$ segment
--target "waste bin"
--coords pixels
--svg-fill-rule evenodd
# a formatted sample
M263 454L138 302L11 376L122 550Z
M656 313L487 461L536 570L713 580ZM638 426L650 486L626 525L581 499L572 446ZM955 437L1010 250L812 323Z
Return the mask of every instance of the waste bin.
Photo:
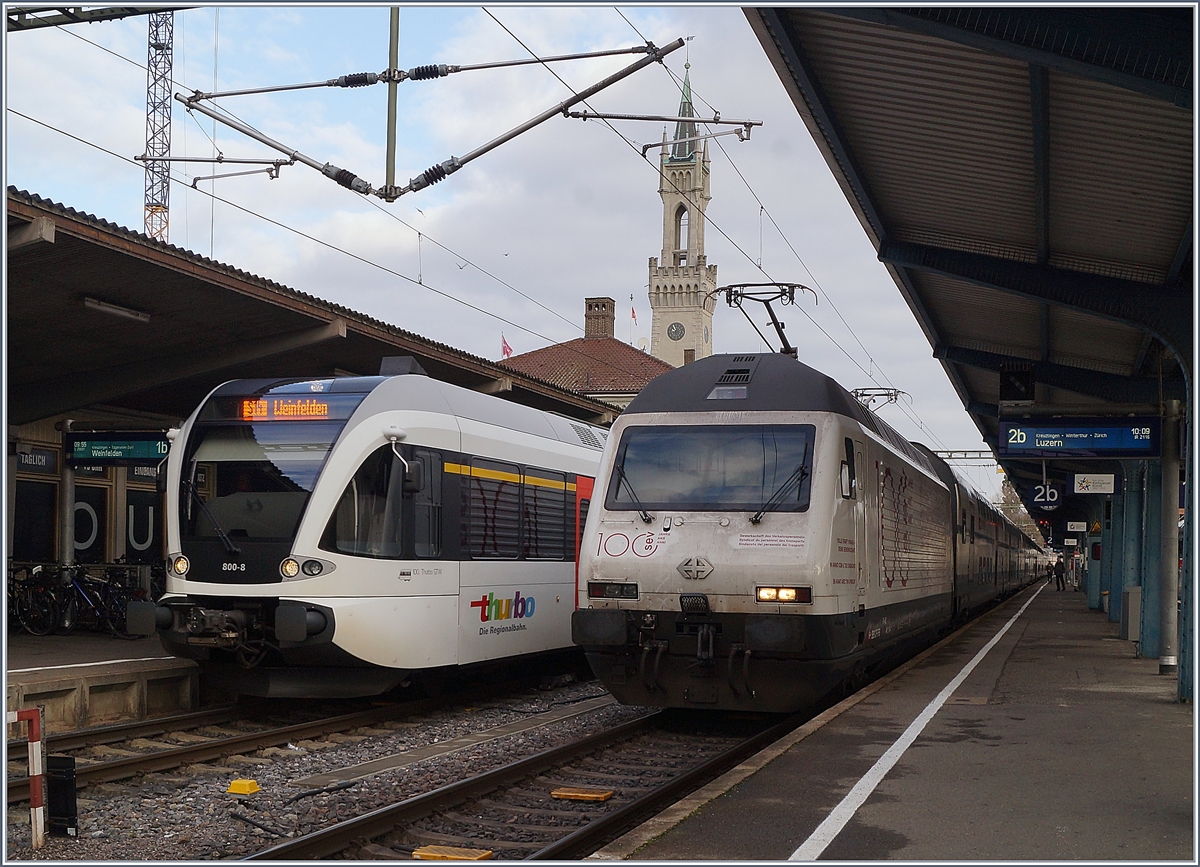
M46 802L49 833L54 836L77 836L77 802L76 761L73 756L49 755L46 760Z
M1142 588L1139 586L1123 587L1122 596L1121 619L1119 633L1121 639L1132 641L1140 641L1140 609Z
M1109 591L1101 591L1101 607L1103 612L1107 614L1109 611Z

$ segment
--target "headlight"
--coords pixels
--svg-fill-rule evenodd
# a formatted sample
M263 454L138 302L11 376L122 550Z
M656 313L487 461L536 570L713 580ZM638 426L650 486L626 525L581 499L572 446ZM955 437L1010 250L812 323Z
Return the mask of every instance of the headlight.
M638 587L637 583L621 582L588 582L588 597L599 599L638 599Z
M300 564L294 559L289 557L283 561L280 566L280 571L284 578L294 578L300 573Z
M171 565L172 571L177 575L181 576L186 574L190 568L190 564L186 556L179 555L172 560Z
M756 599L760 602L803 603L812 604L812 587L756 587Z
M320 561L311 559L306 561L301 565L301 570L305 575L310 577L320 575L324 569L323 565Z

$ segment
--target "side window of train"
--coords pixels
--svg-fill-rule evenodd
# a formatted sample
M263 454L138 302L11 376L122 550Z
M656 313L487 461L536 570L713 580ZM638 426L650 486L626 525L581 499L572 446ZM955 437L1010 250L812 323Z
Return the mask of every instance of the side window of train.
M471 460L471 475L463 477L467 490L463 499L467 514L464 524L467 552L473 557L483 559L517 559L521 545L520 525L521 511L521 473L518 465L478 458Z
M973 544L976 540L976 519L975 515L970 515L970 540Z
M841 496L846 499L855 499L857 494L856 474L854 460L854 448L852 439L848 437L844 439L845 456L841 463L840 479L841 483Z
M442 556L442 494L443 462L440 454L432 451L415 450L414 458L422 464L424 472L424 486L413 494L413 504L415 529L414 536L414 555L420 558L436 558Z
M967 541L967 529L968 523L967 514L964 509L962 513L962 518L960 526L961 541L964 545Z
M524 477L522 513L522 556L526 559L561 560L566 558L566 538L568 525L566 479L564 474L547 470L527 468Z
M404 466L395 456L391 444L378 448L365 460L350 481L338 502L323 535L320 547L326 550L359 556L396 560L402 556L402 530Z

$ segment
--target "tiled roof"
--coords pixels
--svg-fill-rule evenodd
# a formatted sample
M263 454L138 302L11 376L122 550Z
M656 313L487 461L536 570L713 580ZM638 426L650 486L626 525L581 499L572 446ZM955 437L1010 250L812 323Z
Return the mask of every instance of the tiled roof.
M500 364L515 371L582 394L627 393L640 391L650 380L675 368L667 363L611 337L576 339L512 357Z

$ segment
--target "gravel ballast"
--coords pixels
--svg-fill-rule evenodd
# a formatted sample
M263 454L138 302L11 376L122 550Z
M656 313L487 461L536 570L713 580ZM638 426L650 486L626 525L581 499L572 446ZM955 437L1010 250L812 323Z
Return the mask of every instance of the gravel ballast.
M283 839L272 832L299 836L606 729L645 713L647 709L614 705L538 728L367 777L348 789L306 796L285 804L303 791L291 782L503 725L560 707L604 695L603 688L591 681L433 712L409 719L249 754L120 783L102 784L78 792L78 837L48 837L43 849L32 850L28 805L8 808L6 859L74 861L197 860L236 858L260 851ZM226 792L232 780L241 778L254 780L262 790L242 800Z

